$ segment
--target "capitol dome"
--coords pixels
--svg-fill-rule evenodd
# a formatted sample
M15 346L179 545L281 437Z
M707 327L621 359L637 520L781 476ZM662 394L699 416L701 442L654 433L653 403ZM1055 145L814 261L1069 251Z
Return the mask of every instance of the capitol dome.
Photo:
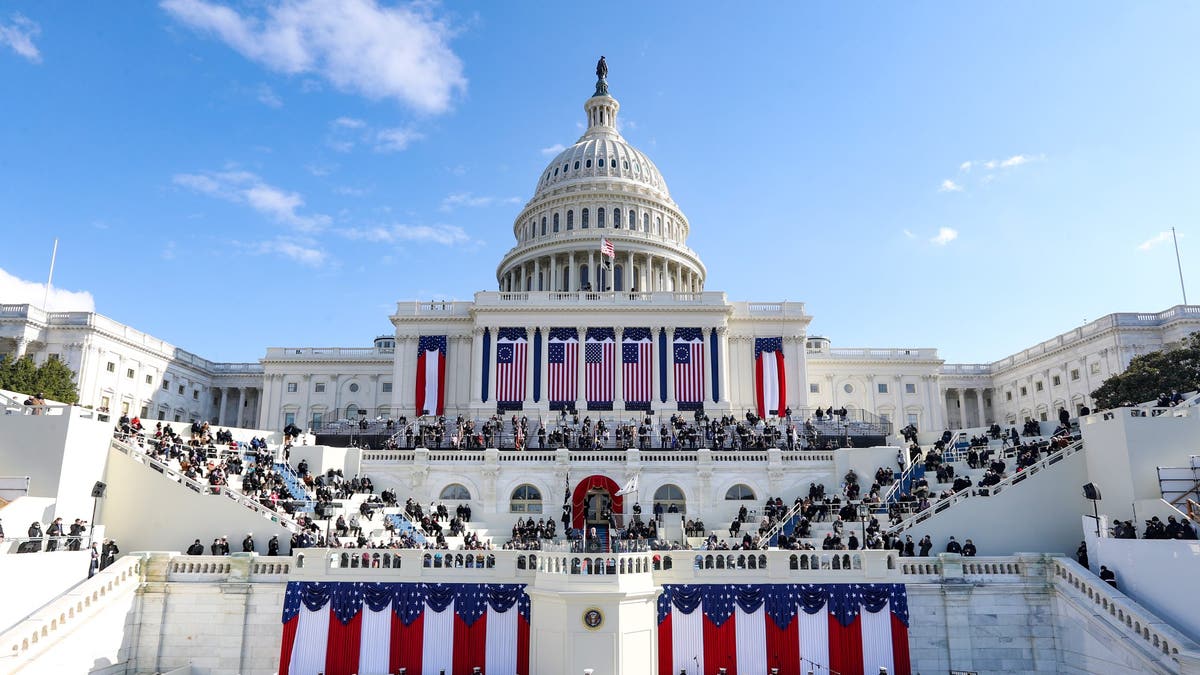
M690 223L670 196L665 179L652 161L622 138L617 122L620 103L607 92L607 67L601 59L595 93L584 104L587 121L586 131L575 143L558 154L540 174L533 197L514 221L513 233L517 243L504 257L496 271L500 291L602 292L611 291L654 291L702 292L706 271L697 254L685 245ZM605 242L612 245L613 257L607 261L601 250Z

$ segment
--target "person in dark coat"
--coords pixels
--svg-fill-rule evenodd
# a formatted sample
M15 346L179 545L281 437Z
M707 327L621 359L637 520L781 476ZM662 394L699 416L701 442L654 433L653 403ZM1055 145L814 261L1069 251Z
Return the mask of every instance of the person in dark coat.
M922 557L927 557L932 549L932 543L929 535L925 535L920 542L919 547L919 555Z
M279 556L279 546L278 535L273 535L268 544L268 556Z
M204 548L199 539L196 539L192 545L186 551L188 555L203 555L204 551Z
M952 535L946 547L946 552L954 554L962 554L963 550L961 546L955 539Z
M976 547L973 543L971 539L967 539L965 543L962 548L962 555L966 557L973 557L976 555L977 551Z
M254 552L255 547L253 538L252 533L248 532L242 543L242 552Z
M1076 554L1077 560L1080 565L1084 567L1089 567L1088 550L1087 551L1086 541L1081 541L1080 545L1077 549Z

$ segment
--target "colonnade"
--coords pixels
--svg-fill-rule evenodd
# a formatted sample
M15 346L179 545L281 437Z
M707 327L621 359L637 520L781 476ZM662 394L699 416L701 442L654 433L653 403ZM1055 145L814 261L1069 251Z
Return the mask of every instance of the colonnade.
M699 292L703 290L703 278L693 267L667 257L646 252L620 251L611 261L610 269L605 269L606 258L598 249L591 251L577 251L540 256L525 260L505 271L501 279L501 291L542 291L575 292L582 290L586 284L592 291L666 291Z

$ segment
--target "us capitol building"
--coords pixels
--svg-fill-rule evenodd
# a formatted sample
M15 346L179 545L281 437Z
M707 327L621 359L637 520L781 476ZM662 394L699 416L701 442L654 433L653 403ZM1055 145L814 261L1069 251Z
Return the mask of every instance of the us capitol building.
M435 414L481 418L500 411L545 419L563 408L614 418L702 409L711 416L752 410L765 417L782 408L843 407L863 423L916 427L923 430L1054 420L1060 408L1076 415L1102 380L1125 369L1133 356L1160 348L1200 328L1200 307L1179 305L1162 312L1112 314L988 364L946 364L934 348L840 348L828 339L807 334L811 317L799 302L733 301L706 286L706 266L687 241L691 225L652 159L626 142L618 130L619 102L609 94L605 67L585 105L586 132L538 174L533 195L512 224L515 245L502 256L496 270L496 290L478 292L471 302L399 302L390 320L396 330L365 347L270 347L258 363L215 363L95 313L44 311L29 305L0 305L0 353L63 360L76 372L82 405L152 420L206 420L217 424L277 429L289 424L314 429L337 423Z

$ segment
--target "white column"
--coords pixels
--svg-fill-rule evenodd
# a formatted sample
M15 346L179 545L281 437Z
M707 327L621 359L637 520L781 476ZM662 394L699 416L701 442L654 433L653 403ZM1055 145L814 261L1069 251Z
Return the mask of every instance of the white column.
M219 426L219 425L223 424L221 420L225 398L224 393L224 387L217 387L218 396L216 420L215 424Z
M577 389L575 399L577 402L576 409L586 406L586 366L585 362L586 342L586 327L580 325L577 329L578 333L579 347L577 362Z
M546 286L546 289L553 292L558 290L558 282L557 278L558 274L556 254L549 257L549 282Z
M651 292L655 291L653 269L654 257L651 253L647 253L643 272L645 276L644 291Z
M960 387L957 390L957 397L959 413L959 428L966 428L967 424L964 389Z
M902 376L896 374L893 379L896 390L896 409L891 420L893 424L893 430L898 432L902 428L907 425L904 400L904 385Z
M681 267L677 261L675 264L674 286L674 290L677 292L682 291L681 272Z
M666 353L662 356L666 359L667 381L667 406L673 409L678 409L678 404L675 385L674 369L674 327L667 327L666 331L667 335L667 346Z
M628 253L626 267L624 275L624 280L625 289L630 291L639 286L634 275L635 264L634 261L634 253L631 249Z
M236 426L239 428L243 428L243 414L245 407L245 388L238 388L238 394L237 413L236 418L237 422Z
M569 253L569 264L568 287L564 290L571 291L579 291L578 272L576 265L575 252L573 251Z
M976 391L979 426L983 426L986 425L984 399L984 389L978 388L974 391Z
M614 401L613 403L614 413L624 410L625 404L625 399L623 389L623 366L622 351L623 327L614 327L615 340L614 349Z
M542 290L545 285L539 286L539 278L541 275L541 265L540 258L535 258L534 261L532 288L531 290Z
M596 268L595 257L595 251L589 249L588 256L589 278L589 283L593 291L597 291L600 290L599 282L599 275Z

